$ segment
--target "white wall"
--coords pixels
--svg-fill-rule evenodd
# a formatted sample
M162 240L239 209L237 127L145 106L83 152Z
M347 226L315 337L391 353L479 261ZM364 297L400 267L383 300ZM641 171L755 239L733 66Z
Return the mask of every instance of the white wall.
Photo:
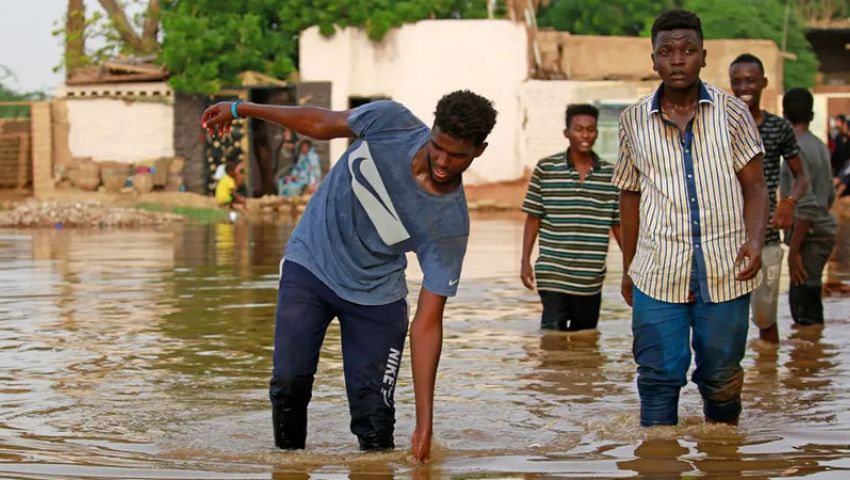
M654 82L541 80L529 80L521 85L519 90L523 128L520 131L519 146L522 165L532 170L539 159L563 150L569 145L564 135L566 106L572 103L590 103L601 102L619 104L631 104L644 96L652 93L658 85ZM610 162L615 163L617 158L604 158ZM601 134L610 134L610 132L601 132ZM601 139L596 142L598 146Z
M148 84L143 87L148 97L142 100L135 100L131 97L115 98L116 93L123 95L138 95L142 91L131 86L112 85L95 88L68 87L61 93L67 102L69 129L69 147L73 157L91 157L97 161L113 161L130 163L162 157L174 156L173 138L174 126L173 96L159 84Z
M433 110L442 95L458 89L469 89L492 100L498 112L497 123L488 140L490 145L484 155L475 161L465 176L465 181L472 184L516 178L522 174L518 140L521 123L518 87L525 80L527 71L526 30L522 25L505 20L428 20L394 29L379 43L371 42L361 30L347 27L329 38L322 37L315 26L302 33L300 43L300 76L303 81L332 81L332 108L347 109L349 97L387 96L404 104L429 126L433 121ZM343 142L331 142L332 162L345 150Z
M814 117L810 127L811 132L826 143L827 141L827 133L829 130L829 120L828 104L830 98L850 98L850 93L814 93Z

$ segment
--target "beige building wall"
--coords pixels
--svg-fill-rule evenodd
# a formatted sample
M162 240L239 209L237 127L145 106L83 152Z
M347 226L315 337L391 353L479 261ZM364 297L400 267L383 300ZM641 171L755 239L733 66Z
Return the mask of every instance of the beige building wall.
M609 36L573 35L564 32L542 31L537 36L543 52L543 73L546 78L589 81L596 80L625 81L658 81L658 77L652 68L650 39L644 38ZM741 53L750 53L760 58L764 64L769 84L763 95L763 108L776 113L781 109L778 100L784 90L783 79L784 71L783 58L776 44L768 40L735 39L731 40L707 40L704 45L707 52L706 64L701 73L701 78L708 83L720 88L729 90L728 66Z
M61 91L59 96L65 100L69 128L68 137L68 146L72 157L90 157L96 161L112 161L130 163L164 157L174 156L174 127L173 96L167 86L161 83L101 85L90 87L67 87Z
M304 81L332 81L332 108L348 109L350 97L388 97L403 103L429 125L433 120L432 112L440 96L454 89L467 88L493 99L499 115L488 149L472 166L465 179L470 185L519 178L541 158L567 147L563 135L565 107L570 103L591 103L615 107L629 104L654 91L659 81L651 65L649 38L580 36L554 32L541 32L544 69L549 80L528 80L525 73L527 68L526 31L522 25L502 20L435 20L406 25L390 31L381 43L371 42L362 31L351 28L342 29L331 37L322 37L315 26L302 33L300 47L300 74ZM736 57L746 51L763 59L770 86L763 96L763 107L780 113L779 94L782 90L782 59L775 43L764 40L708 40L705 44L709 56L701 77L713 86L729 89L728 65ZM606 128L601 131L598 147L611 163L615 161L616 132ZM346 141L331 142L331 160L335 160L344 151Z
M32 102L31 107L31 128L32 150L33 192L36 198L52 191L54 187L52 175L53 166L52 151L52 143L51 110L49 102Z
M599 106L609 105L613 107L631 104L654 91L658 84L654 81L642 82L615 81L530 80L520 85L520 97L523 119L523 127L520 132L520 157L524 168L533 169L539 159L565 149L569 145L564 135L566 106L572 103L590 103ZM616 132L610 129L600 128L600 135L596 147L597 152L606 160L612 163L616 162L614 151L617 141Z
M492 100L498 112L497 124L490 136L488 149L481 158L475 161L465 177L466 181L472 184L516 178L523 173L519 154L520 107L518 86L526 79L527 64L526 31L523 25L505 20L429 20L403 26L393 30L379 43L371 42L361 30L350 28L342 29L330 38L322 37L315 26L302 33L300 44L300 74L303 81L332 81L332 106L336 109L348 109L350 97L389 97L404 104L429 126L433 121L433 111L440 96L458 89L469 89ZM331 143L331 160L335 161L344 150L345 140Z
M826 143L828 139L828 133L830 126L830 111L829 104L831 100L841 99L845 102L850 103L850 92L821 92L815 91L813 95L814 97L814 117L810 127L811 132ZM843 111L839 112L833 112L833 115L839 113L850 114L850 111Z

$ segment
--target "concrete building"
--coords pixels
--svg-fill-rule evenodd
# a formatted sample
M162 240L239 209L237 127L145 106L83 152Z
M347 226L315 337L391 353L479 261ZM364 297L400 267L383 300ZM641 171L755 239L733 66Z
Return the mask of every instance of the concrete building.
M429 20L403 26L388 33L381 42L372 42L361 29L345 28L330 37L323 37L315 27L303 31L300 44L300 74L303 81L332 81L331 105L335 109L347 109L372 99L389 98L402 102L427 123L433 122L433 108L442 95L456 89L467 88L492 99L499 114L485 154L473 164L465 178L468 183L475 184L516 179L533 167L538 159L563 148L564 111L567 104L578 102L595 103L601 108L599 153L612 162L616 160L616 122L621 109L655 90L659 81L651 66L649 38L581 36L542 30L534 39L542 57L536 69L544 79L528 78L529 63L526 28L521 24L505 20ZM728 65L739 53L750 52L762 58L772 85L763 98L767 109L778 111L779 94L782 90L782 59L775 43L763 40L711 40L706 42L708 64L702 76L705 81L719 87L728 87ZM331 145L331 160L337 158L345 148L345 140Z
M89 157L96 161L109 161L130 163L174 156L174 94L165 82L124 83L111 83L61 87L56 96L66 105L68 128L68 146L71 157Z
M493 100L498 113L497 124L489 139L490 145L482 158L475 161L466 178L475 183L516 177L522 174L517 133L521 128L521 113L518 86L525 81L527 68L526 31L521 24L508 21L474 20L434 20L405 25L389 32L381 43L372 42L361 29L345 28L328 38L321 35L315 26L301 33L299 74L304 81L332 81L331 107L335 109L347 109L370 99L389 98L402 102L429 125L433 122L433 110L442 95L458 89L470 89ZM331 158L336 159L344 150L346 142L342 140L331 143Z

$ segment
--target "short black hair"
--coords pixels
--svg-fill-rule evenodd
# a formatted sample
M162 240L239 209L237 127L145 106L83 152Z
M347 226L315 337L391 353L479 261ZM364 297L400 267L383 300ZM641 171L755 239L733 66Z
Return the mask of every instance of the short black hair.
M735 65L744 63L753 64L757 65L764 76L765 70L763 63L758 57L752 54L748 53L743 53L733 60L731 64L730 63L730 68Z
M227 160L225 163L225 172L229 174L234 173L238 163L232 160Z
M695 13L681 9L672 9L663 12L656 17L652 26L651 33L651 40L654 47L658 33L664 31L670 31L680 29L688 29L696 31L701 43L704 39L700 18Z
M495 124L497 113L493 106L491 101L468 90L458 90L443 96L439 101L436 107L434 125L444 133L458 139L469 141L476 145L480 145L485 141Z
M598 109L592 105L588 104L571 104L567 106L565 117L566 127L569 128L572 120L575 116L582 115L587 115L591 116L598 121L599 113Z
M792 88L786 92L782 99L783 111L784 116L792 123L796 124L807 123L811 122L813 118L813 106L814 100L813 96L807 89L801 88Z
M847 116L846 116L843 114L837 114L835 117L835 119L840 121L841 122L846 124L847 122Z

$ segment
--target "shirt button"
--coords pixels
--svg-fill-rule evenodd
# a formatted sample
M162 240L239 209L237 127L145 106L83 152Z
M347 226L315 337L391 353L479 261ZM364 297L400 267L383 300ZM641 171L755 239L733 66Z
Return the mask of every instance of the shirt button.
M690 150L689 149L685 149L685 153L690 153Z
M692 176L693 175L689 174L688 173L687 178L692 178Z
M695 248L699 249L701 247L699 246L701 245L697 244L696 243Z
M700 223L697 221L692 222L696 225L697 225Z
M695 202L695 198L693 197L690 198L691 202Z

